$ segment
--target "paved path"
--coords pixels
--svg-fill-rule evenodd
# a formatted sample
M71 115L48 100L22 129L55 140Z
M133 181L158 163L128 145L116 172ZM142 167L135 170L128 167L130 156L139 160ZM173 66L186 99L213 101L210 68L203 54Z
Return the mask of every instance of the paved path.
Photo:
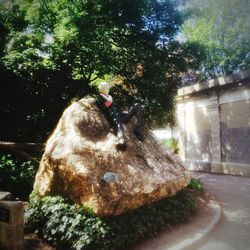
M194 178L199 178L203 181L206 191L214 195L218 203L211 200L212 204L208 204L207 208L186 225L185 224L177 228L171 232L164 232L156 237L144 242L132 250L178 250L182 249L189 250L250 250L250 177L243 177L202 173L193 173Z
M222 215L220 220L216 227L212 230L208 236L203 239L195 249L204 250L250 250L250 177L240 177L236 176L196 173L194 177L202 179L208 192L214 194L222 209Z

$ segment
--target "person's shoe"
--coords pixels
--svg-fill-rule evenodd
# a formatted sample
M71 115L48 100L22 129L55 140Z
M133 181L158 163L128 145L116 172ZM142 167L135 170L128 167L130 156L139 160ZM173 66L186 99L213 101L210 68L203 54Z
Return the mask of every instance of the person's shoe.
M117 144L117 149L123 151L124 151L128 148L127 147L125 140L122 138L120 138Z
M144 142L145 139L143 133L138 129L134 129L134 131L133 131L138 140Z

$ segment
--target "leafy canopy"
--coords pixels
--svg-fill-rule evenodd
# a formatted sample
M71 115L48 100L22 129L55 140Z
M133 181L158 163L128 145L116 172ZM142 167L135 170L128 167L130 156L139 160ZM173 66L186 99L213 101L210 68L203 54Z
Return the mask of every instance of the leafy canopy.
M183 35L188 42L195 42L205 48L206 57L200 67L200 72L202 72L205 78L213 78L221 75L230 74L240 70L246 69L250 67L250 17L249 13L250 5L250 1L246 0L222 0L218 1L214 0L209 0L205 1L199 0L188 0L186 6L186 11L190 14L188 19L186 19L182 27Z
M144 60L154 56L159 49L156 44L164 37L165 40L171 41L179 26L181 21L180 16L171 1L143 1L139 0L115 1L94 1L90 0L86 1L78 0L71 1L67 0L37 1L33 1L25 0L20 7L20 11L25 12L25 20L28 22L27 27L20 32L11 35L12 43L5 58L7 64L10 68L17 69L16 60L21 65L18 73L23 76L24 72L22 70L28 59L35 59L32 65L38 64L38 69L42 66L38 63L42 63L46 66L54 67L59 70L65 67L69 69L69 77L73 79L83 79L87 84L97 78L102 78L107 74L121 74L134 72L135 64ZM34 73L29 67L30 74Z
M174 39L182 22L181 14L177 9L176 1L168 0L126 0L122 1L112 0L53 0L49 1L41 0L13 0L1 2L0 15L4 21L1 33L1 51L2 59L1 70L5 84L3 86L1 111L6 118L6 123L4 131L1 137L7 138L14 135L21 140L44 140L57 121L64 108L75 98L79 98L95 92L96 81L107 78L115 84L113 94L120 105L125 107L137 99L144 104L146 117L157 124L165 122L168 117L168 111L172 107L174 92L179 79L179 71L184 71L186 66L183 56L188 49L182 46ZM24 132L20 129L16 130L10 124L19 124L20 128L28 128ZM19 113L16 117L17 109Z

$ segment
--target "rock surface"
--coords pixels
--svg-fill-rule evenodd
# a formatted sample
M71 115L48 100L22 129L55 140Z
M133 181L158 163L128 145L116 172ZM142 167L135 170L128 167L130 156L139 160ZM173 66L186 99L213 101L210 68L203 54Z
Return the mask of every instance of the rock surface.
M145 204L159 200L163 198L172 196L188 185L190 178L187 168L173 155L164 148L157 140L149 130L145 128L143 132L146 137L144 142L138 141L133 132L133 120L125 126L126 139L128 147L126 151L119 151L116 147L117 139L109 124L104 116L99 110L95 104L95 100L91 98L85 98L74 103L65 110L54 132L47 142L45 151L41 161L34 185L34 190L41 195L58 194L67 196L76 203L92 209L97 215L103 216L118 215L128 210L137 208Z

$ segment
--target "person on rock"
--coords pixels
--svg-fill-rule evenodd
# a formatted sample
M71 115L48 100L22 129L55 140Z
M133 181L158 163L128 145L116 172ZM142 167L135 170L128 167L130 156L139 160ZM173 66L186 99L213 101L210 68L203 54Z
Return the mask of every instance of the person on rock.
M140 141L144 142L144 137L141 129L144 123L143 114L141 106L139 103L135 103L128 111L121 111L113 101L112 95L109 95L109 91L111 87L110 83L104 82L99 83L99 94L96 100L97 105L100 110L104 113L111 126L114 127L116 135L118 138L118 149L125 150L127 148L124 134L124 130L123 123L128 123L133 116L137 117L136 118L136 122L135 127L133 132Z

